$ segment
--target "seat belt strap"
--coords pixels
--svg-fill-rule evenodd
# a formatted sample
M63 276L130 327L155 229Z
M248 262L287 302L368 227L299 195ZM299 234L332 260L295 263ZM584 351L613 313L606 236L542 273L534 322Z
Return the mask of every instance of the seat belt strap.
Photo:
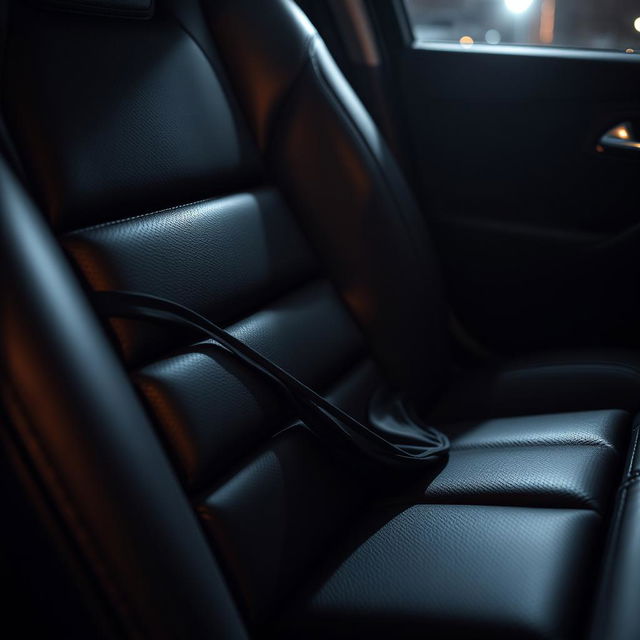
M123 291L96 291L93 296L94 305L101 316L140 319L189 327L212 339L250 368L280 387L291 401L297 415L311 432L321 439L343 448L355 448L370 458L389 465L423 465L446 453L449 448L448 437L434 428L420 425L417 438L413 437L413 442L397 444L371 427L363 424L341 409L328 401L281 367L197 312L173 301L147 294Z

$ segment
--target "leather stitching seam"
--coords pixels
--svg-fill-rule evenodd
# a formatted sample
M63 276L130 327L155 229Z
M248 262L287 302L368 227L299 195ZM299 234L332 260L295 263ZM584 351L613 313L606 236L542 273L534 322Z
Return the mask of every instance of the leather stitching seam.
M617 547L617 543L619 539L621 526L622 517L626 503L627 491L628 487L622 485L618 493L619 497L612 523L611 535L607 547L602 580L601 585L601 600L610 589L608 588L611 583L613 571L614 557L614 553ZM600 606L599 609L604 611L604 607Z
M598 626L604 628L608 614L605 597L610 590L613 577L614 567L614 555L619 542L622 519L625 509L629 488L640 481L640 469L629 475L626 481L621 484L618 490L618 499L612 522L611 534L608 541L607 546L601 585L597 614L598 618ZM634 445L632 457L635 453L640 435L640 426L635 428L638 432Z
M629 464L632 465L634 461L638 445L638 442L640 438L640 426L635 428L636 435L633 448L631 452L629 460ZM637 475L640 471L636 471L635 473L631 473L630 476Z
M569 442L517 442L513 441L499 442L494 443L490 442L485 443L456 445L455 440L451 447L452 450L462 450L487 449L506 448L529 447L555 447L578 446L583 446L594 447L612 451L618 456L618 452L614 446L605 441Z
M640 481L640 470L638 470L628 476L624 483L620 487L619 491L624 491L637 482Z
M216 199L217 198L203 198L203 199L166 208L115 220L109 221L86 227L79 228L69 232L65 235L70 236L76 234L124 223L149 216L192 206Z

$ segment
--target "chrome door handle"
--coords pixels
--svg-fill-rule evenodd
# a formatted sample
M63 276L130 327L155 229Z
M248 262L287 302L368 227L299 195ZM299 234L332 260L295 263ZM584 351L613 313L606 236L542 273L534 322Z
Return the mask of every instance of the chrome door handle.
M633 125L629 122L623 122L610 129L600 137L597 150L599 151L610 150L617 150L640 151L640 141L635 134Z

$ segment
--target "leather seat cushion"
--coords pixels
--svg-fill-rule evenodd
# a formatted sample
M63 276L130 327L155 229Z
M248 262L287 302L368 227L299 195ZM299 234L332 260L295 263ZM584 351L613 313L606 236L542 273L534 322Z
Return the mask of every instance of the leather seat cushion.
M463 423L448 426L452 447L448 458L414 483L413 494L428 502L591 508L602 513L607 513L614 485L618 481L626 453L631 426L631 417L626 411L614 410L514 417Z
M372 514L353 535L300 598L284 620L285 637L326 638L443 638L462 637L485 638L531 638L572 637L582 618L575 613L583 604L599 538L600 517L592 511L463 505L415 505L398 512L382 511Z
M603 514L608 513L612 493L621 473L631 421L629 414L623 411L596 411L498 419L449 426L453 445L448 457L411 481L410 485L403 484L399 495L405 504L409 494L414 500L435 503L501 505L592 509ZM389 500L393 503L396 499L391 490Z
M422 494L424 502L434 503L506 505L592 509L603 514L607 514L615 484L620 475L621 457L610 448L594 446L526 446L521 447L490 449L476 449L452 451L440 469L436 469L415 483L416 495Z
M350 470L336 463L332 454L318 446L316 439L303 429L290 429L271 440L266 447L213 489L198 506L203 525L218 550L218 557L244 616L249 626L257 626L269 619L292 594L333 545L341 540L364 509L367 493Z
M600 409L624 409L634 412L640 409L640 355L628 351L606 350L586 350L581 352L559 353L515 359L486 368L474 371L458 379L437 405L431 415L432 420L443 423L472 419L506 416Z
M453 448L457 450L468 449L541 445L545 446L560 445L586 445L612 448L624 456L626 452L630 435L630 415L625 411L617 410L582 411L541 415L521 416L460 422L443 427L451 439Z

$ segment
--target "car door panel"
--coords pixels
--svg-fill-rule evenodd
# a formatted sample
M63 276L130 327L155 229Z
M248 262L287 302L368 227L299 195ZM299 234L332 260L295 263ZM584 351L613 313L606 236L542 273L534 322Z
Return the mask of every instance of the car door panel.
M556 346L637 345L634 319L639 307L637 253L640 241L635 229L640 220L634 194L640 169L640 152L611 153L598 147L601 135L619 123L640 120L640 56L609 52L535 47L435 44L411 43L405 33L393 38L390 7L372 3L387 45L399 112L406 130L415 190L431 223L444 267L451 307L463 327L475 339L496 352L515 352ZM396 27L402 17L396 4Z

